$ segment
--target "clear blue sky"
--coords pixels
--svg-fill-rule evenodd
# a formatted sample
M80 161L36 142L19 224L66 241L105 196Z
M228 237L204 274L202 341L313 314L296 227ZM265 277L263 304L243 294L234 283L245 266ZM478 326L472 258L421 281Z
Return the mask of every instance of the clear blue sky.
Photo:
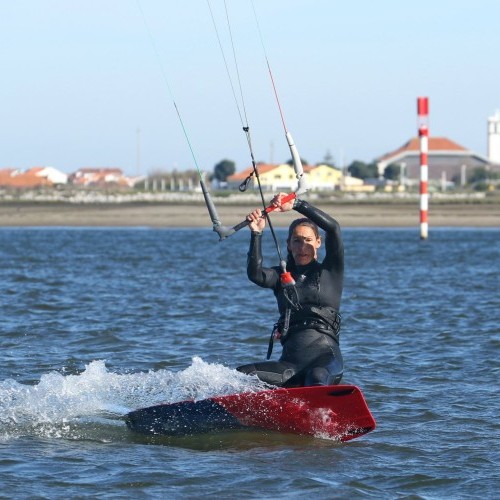
M81 167L121 167L129 174L137 173L137 135L140 128L140 172L194 168L162 71L162 67L186 127L200 168L209 171L224 157L236 162L237 171L249 166L250 159L206 0L140 0L161 64L152 45L137 0L1 0L0 5L0 168L50 165L69 173ZM486 121L500 106L500 3L496 0L425 0L411 2L398 0L253 0L288 127L303 158L313 164L322 161L328 150L337 163L372 159L399 146L416 134L416 97L422 95L430 97L430 134L444 136L486 156ZM256 161L286 161L290 158L268 74L251 4L248 0L227 0ZM232 58L223 1L210 0L229 64Z

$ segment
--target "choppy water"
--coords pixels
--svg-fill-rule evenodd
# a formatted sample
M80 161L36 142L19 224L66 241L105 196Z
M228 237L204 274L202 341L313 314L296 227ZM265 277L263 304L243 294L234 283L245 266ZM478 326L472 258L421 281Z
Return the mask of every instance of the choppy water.
M264 358L270 329L276 315L273 295L246 282L245 269L248 234L241 233L220 244L210 230L86 229L0 229L0 279L2 311L0 336L0 498L194 498L204 496L256 498L400 498L494 498L498 493L499 434L500 230L434 229L425 243L418 240L418 230L344 230L347 270L343 307L342 347L346 364L344 382L360 385L379 426L374 432L345 445L322 439L255 432L185 438L152 440L129 433L122 418L128 410L153 403L256 389L258 384L232 369L239 364ZM277 262L274 251L268 247L269 264Z

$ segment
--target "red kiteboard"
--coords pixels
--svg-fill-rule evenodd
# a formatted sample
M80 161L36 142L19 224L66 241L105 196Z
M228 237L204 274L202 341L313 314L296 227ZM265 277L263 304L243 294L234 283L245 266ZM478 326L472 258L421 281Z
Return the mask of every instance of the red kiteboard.
M287 433L310 435L347 441L367 433L374 429L376 425L360 389L351 385L337 385L291 388L281 388L251 393L245 393L213 397L198 401L187 401L153 406L132 411L126 417L126 423L131 430L146 434L176 436L181 436L223 431L231 429L258 428Z

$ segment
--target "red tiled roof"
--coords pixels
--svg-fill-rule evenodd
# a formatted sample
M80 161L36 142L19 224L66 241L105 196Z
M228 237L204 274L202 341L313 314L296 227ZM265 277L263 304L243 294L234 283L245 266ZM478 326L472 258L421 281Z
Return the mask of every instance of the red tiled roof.
M50 186L54 184L47 179L37 176L35 171L37 169L30 169L29 171L16 174L17 171L12 169L6 169L4 170L0 170L0 185L5 186L27 188L41 186Z
M253 170L253 165L244 170L236 173L228 177L227 180L234 181L241 181L248 177ZM257 164L257 168L259 175L270 171L278 167L276 165L264 164Z
M6 168L8 169L0 169L0 185L5 185L5 182L12 177L12 175L16 170L17 169L12 169Z
M466 148L444 137L430 137L428 140L428 151L431 152L435 151L464 152L468 151ZM420 150L420 141L419 137L413 137L401 147L378 158L378 161L382 161L400 154L400 153L412 151L412 152Z

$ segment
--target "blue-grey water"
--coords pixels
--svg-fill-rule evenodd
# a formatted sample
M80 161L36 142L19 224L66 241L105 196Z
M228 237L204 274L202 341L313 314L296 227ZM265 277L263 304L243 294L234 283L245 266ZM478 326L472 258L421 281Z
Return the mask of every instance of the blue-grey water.
M196 498L204 496L226 498L303 498L306 494L319 498L496 498L500 490L499 467L500 230L496 229L431 229L429 241L419 241L418 229L372 229L344 230L347 266L343 308L342 348L345 360L344 382L360 386L379 427L374 432L345 444L318 438L253 432L154 440L132 434L126 427L122 416L131 409L159 402L254 390L259 384L234 370L236 365L265 358L270 327L276 319L274 296L247 281L245 270L248 232L241 232L220 244L211 230L192 230L31 228L27 229L0 229L1 348L0 353L0 498ZM266 247L266 263L278 262L272 246Z

